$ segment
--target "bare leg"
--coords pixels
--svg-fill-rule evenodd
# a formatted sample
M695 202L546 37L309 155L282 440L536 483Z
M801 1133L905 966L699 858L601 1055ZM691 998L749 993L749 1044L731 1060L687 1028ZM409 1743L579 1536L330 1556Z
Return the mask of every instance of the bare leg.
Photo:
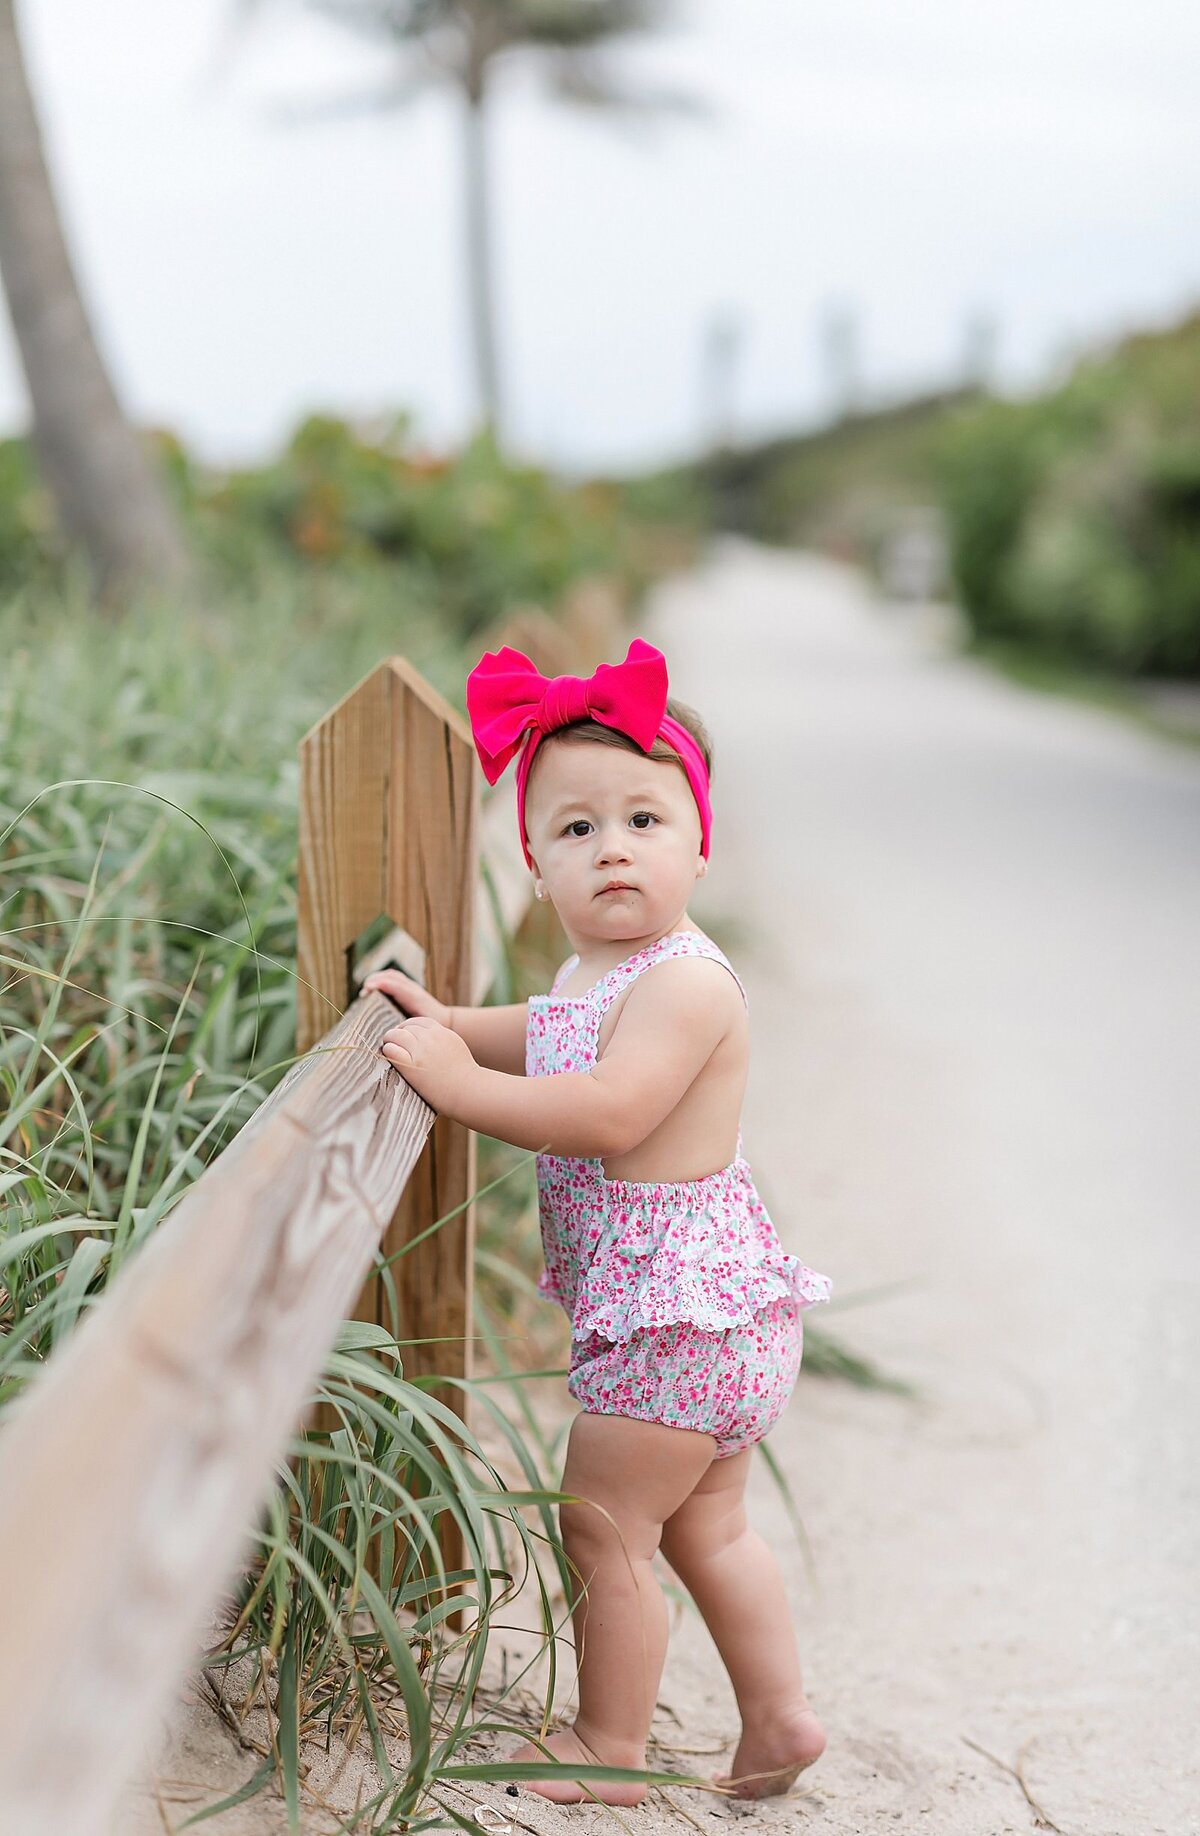
M572 1610L578 1669L579 1709L573 1728L549 1736L545 1744L562 1761L641 1768L667 1649L667 1607L651 1565L666 1520L678 1510L712 1462L715 1443L710 1435L620 1416L582 1413L572 1423L562 1489L590 1502L560 1506L563 1544L584 1585ZM560 1802L578 1802L592 1795L614 1805L636 1805L646 1796L646 1788L633 1782L594 1782L586 1790L567 1773L564 1780L529 1781L527 1788ZM529 1742L509 1757L514 1761L539 1761L547 1757Z
M713 1463L689 1497L663 1526L662 1553L692 1596L707 1625L731 1679L744 1728L731 1774L717 1780L745 1798L785 1793L801 1770L819 1758L825 1747L825 1732L805 1696L789 1606L780 1570L767 1544L747 1523L743 1498L752 1450Z

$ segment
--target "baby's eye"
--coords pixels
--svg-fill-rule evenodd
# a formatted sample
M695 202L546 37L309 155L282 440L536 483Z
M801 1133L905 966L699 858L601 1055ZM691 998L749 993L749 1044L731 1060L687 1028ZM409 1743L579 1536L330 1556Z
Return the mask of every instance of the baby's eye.
M644 811L639 811L630 819L633 823L641 825L644 818L646 826L650 823L656 823L660 820L652 812Z

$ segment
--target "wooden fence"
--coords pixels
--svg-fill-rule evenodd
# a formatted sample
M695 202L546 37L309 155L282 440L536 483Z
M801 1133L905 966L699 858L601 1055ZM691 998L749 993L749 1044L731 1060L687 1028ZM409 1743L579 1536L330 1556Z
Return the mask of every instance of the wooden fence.
M341 1320L349 1314L401 1327L409 1373L470 1375L473 1136L430 1110L377 1049L397 1010L383 995L353 998L365 969L393 957L452 1005L483 1000L499 962L502 933L516 931L530 899L509 784L496 789L481 812L473 749L463 719L401 658L390 658L354 689L302 741L298 921L298 1062L120 1275L5 1417L0 1437L0 1560L5 1600L0 1655L0 1827L19 1836L108 1836L113 1807L129 1779L151 1762L160 1717L195 1661L212 1608L239 1569L288 1440L300 1424L323 1426L303 1411ZM618 619L599 600L580 603L566 631L533 614L487 640L523 647L546 673L583 673L614 648ZM399 1319L392 1322L373 1266L458 1205L464 1209L396 1262ZM361 943L382 921L389 934L370 951ZM461 1411L461 1391L447 1385L444 1399Z

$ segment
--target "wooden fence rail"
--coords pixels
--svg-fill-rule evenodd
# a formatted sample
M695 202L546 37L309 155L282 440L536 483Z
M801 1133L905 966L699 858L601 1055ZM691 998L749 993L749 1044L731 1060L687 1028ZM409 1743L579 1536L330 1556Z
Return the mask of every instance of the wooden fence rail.
M0 1802L3 1828L21 1836L78 1836L103 1831L159 1708L182 1677L208 1612L245 1554L248 1532L271 1487L275 1464L424 1145L433 1114L377 1053L387 1019L364 1001L341 1021L195 1185L16 1405L0 1439L0 1560L6 1580L0 1680Z
M0 1436L0 1562L5 1602L0 1651L0 1829L18 1836L109 1836L113 1808L132 1775L150 1762L161 1715L199 1654L199 1638L222 1591L239 1570L280 1459L344 1317L383 1318L373 1265L468 1196L474 1179L473 1138L431 1111L378 1052L396 1009L380 994L353 1000L359 938L383 916L400 928L435 994L455 1004L481 1000L497 961L498 924L515 929L530 895L508 791L490 801L483 822L494 898L479 891L477 779L465 724L403 659L391 658L349 694L303 742L298 948L300 1049L306 1053L122 1272L6 1416ZM472 1229L469 1209L397 1262L405 1339L442 1341L405 1364L409 1370L469 1373ZM590 669L616 637L617 620L584 606L574 639L532 619L503 633L550 674Z

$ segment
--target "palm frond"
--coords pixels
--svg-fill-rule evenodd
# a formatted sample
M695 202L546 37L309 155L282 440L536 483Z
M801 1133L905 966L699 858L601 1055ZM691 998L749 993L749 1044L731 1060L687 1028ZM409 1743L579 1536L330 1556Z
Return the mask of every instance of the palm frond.
M494 0L489 10L497 14L497 24L508 44L581 49L633 33L647 31L664 22L670 9L669 0Z
M459 27L460 0L286 0L286 10L296 11L300 5L366 37L406 46L436 74L445 74L444 61L437 56L438 44ZM272 10L285 11L282 0L229 0L201 87L216 88L228 73L247 33Z
M659 85L636 84L624 75L606 67L595 54L585 53L579 55L565 54L555 59L546 76L546 85L551 95L567 104L642 119L670 114L706 118L712 115L711 105L694 93Z
M308 9L365 37L401 48L410 67L422 69L427 79L448 79L461 84L470 59L472 25L461 0L302 0Z

